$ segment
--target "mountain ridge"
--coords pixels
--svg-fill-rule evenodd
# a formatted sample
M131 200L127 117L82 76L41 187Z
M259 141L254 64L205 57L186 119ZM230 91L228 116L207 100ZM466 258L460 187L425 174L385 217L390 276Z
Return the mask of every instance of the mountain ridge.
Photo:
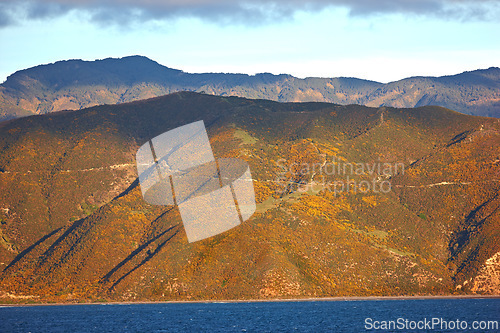
M286 74L277 75L264 73L254 75L222 73L206 73L194 74L166 67L144 56L131 56L122 58L109 58L94 61L66 60L22 70L12 74L0 86L0 121L33 114L40 114L67 109L80 109L96 105L120 103L163 95L178 91L194 91L223 96L239 96L249 98L267 99L282 102L305 102L310 101L334 103L343 105L358 104L370 106L415 107L429 105L443 106L463 113L496 117L500 117L500 69L496 67L440 77L428 77L418 76L384 84L374 81L346 77L330 78L309 77L302 79Z

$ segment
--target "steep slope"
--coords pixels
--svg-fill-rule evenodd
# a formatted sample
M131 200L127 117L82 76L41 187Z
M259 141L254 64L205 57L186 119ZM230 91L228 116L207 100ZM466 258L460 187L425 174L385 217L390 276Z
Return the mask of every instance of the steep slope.
M0 133L0 210L2 241L0 245L0 293L4 301L48 300L75 301L106 299L114 300L233 299L354 295L390 295L445 294L455 292L496 292L486 288L462 288L463 283L491 273L483 268L500 251L498 215L500 124L496 119L467 116L439 107L403 109L342 106L325 103L282 103L183 92L137 102L22 118L1 124ZM251 219L223 234L195 243L188 243L177 208L170 206L151 206L142 199L135 169L135 151L147 140L168 130L201 119L205 121L215 156L244 158L250 165L258 202L257 211Z
M239 96L249 98L266 99L284 102L305 102L309 101L330 102L344 105L357 104L372 106L414 107L429 105L438 105L469 114L498 117L500 113L500 69L492 68L443 77L415 77L387 84L352 78L313 78L299 79L289 75L258 74L254 76L239 74L225 74L219 73L191 74L165 67L145 57L133 56L119 59L107 59L89 62L78 60L59 61L53 64L38 66L13 73L0 87L0 121L32 114L40 114L63 110L75 110L97 105L121 103L153 97L179 91L195 91L224 96Z

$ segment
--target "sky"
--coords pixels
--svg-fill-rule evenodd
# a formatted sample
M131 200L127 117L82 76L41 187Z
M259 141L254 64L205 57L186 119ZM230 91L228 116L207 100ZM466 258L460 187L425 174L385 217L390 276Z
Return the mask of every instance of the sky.
M75 59L91 60L132 55L143 55L168 67L194 73L206 72L291 74L297 77L355 77L382 82L389 82L412 76L441 76L500 65L500 0L277 0L272 1L210 0L147 0L143 2L127 0L42 0L38 1L0 0L0 83L15 71L60 60Z

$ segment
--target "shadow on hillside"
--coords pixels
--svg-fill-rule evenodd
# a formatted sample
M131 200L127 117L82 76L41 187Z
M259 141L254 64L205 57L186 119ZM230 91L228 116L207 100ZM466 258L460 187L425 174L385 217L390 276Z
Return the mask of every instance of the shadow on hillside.
M112 269L105 275L101 278L100 283L104 284L109 282L115 273L138 256L142 252L151 244L156 241L169 232L177 228L174 233L170 235L167 239L157 246L155 250L152 252L148 250L145 257L141 262L124 274L118 278L108 290L111 291L126 277L146 263L162 249L166 243L174 237L179 232L179 228L182 224L178 224L170 227L156 236L144 243L131 253L123 260ZM163 213L154 220L156 221L164 216L174 208L172 208Z
M450 259L451 259L459 255L466 247L470 242L471 238L483 225L487 219L488 219L495 213L496 209L491 212L485 216L480 216L484 209L491 203L499 198L499 194L497 193L491 198L490 198L475 208L466 216L464 220L464 224L461 230L456 233L450 241L448 246L450 251ZM464 263L462 266L466 265Z
M17 255L8 266L4 269L2 273L6 272L8 270L27 255L34 249L39 245L41 244L61 230L64 227L60 227L60 228L54 230L48 234L44 236L27 248Z
M122 197L123 197L128 194L135 188L139 185L139 178L137 178L130 184L131 185L122 192L112 199L111 202Z
M17 263L25 257L38 246L56 234L60 231L66 227L61 227L54 230L48 234L42 237L37 241L17 255L2 272L2 274L6 272ZM65 232L54 241L50 246L50 247L39 257L43 259L38 264L38 268L42 265L58 245L64 239L73 231L78 227L82 225L83 222L88 216L74 222ZM124 196L127 194L139 185L138 177L127 189L115 197L112 201L119 198Z

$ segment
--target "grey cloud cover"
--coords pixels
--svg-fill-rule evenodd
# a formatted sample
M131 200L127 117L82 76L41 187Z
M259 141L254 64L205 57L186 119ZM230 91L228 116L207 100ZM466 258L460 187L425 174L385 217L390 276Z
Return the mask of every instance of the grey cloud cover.
M382 13L395 13L429 15L445 18L463 19L499 20L500 6L500 0L352 0L311 0L307 1L293 0L256 1L228 0L147 0L142 2L126 0L42 0L36 1L0 0L0 27L8 26L24 20L48 19L64 15L72 11L79 11L88 14L91 20L104 25L109 24L126 25L133 22L145 22L153 20L175 19L181 17L196 17L225 24L229 23L262 24L282 19L289 19L296 11L317 11L334 6L347 8L352 16L358 16Z

